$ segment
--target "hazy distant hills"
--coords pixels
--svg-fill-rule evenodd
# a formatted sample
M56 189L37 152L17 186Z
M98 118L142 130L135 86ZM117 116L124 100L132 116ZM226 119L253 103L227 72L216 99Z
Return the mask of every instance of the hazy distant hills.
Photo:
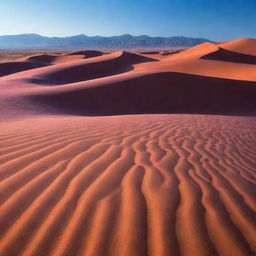
M145 35L138 36L134 36L127 34L119 36L106 37L98 36L93 36L79 35L67 37L49 37L43 36L36 34L21 34L19 35L8 35L0 36L0 50L28 50L43 49L41 50L50 49L75 50L88 48L93 49L125 49L152 48L150 49L159 48L176 48L189 47L205 42L212 42L206 39L200 38L193 38L180 36L166 37L152 37Z

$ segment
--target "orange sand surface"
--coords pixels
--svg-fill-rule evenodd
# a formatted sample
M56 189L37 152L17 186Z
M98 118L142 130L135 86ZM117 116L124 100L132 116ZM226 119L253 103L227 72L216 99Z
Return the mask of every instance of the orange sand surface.
M20 60L0 62L0 142L0 255L7 256L189 256L250 256L256 253L256 46L255 39L240 39L235 41L216 44L205 43L183 51L141 51L133 52L121 51L110 53L95 51L84 51L54 55L46 54L30 56Z

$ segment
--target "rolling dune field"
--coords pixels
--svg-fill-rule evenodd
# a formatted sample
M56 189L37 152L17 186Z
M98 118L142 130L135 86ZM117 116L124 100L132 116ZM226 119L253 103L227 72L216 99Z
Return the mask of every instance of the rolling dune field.
M205 43L183 51L120 51L108 53L99 51L83 51L70 53L33 55L17 60L0 62L0 142L0 255L7 256L231 256L252 256L256 254L256 39L239 39L234 41L215 44Z

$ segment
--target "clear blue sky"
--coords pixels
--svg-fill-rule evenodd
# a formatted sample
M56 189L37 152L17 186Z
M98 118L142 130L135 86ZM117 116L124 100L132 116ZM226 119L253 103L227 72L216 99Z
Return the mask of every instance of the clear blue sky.
M145 34L153 36L172 36L179 35L195 37L202 37L217 41L224 40L230 40L242 37L256 37L256 0L0 0L0 35L12 34L33 33L50 36L63 36L80 34L108 36L126 34L138 35Z

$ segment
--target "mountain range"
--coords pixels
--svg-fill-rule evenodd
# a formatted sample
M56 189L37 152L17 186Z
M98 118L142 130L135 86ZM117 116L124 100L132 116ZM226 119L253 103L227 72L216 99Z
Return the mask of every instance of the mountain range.
M203 38L194 38L181 36L163 37L151 37L146 35L134 36L129 34L125 34L120 36L102 37L104 36L87 36L83 34L74 36L64 37L50 37L42 36L38 34L22 34L18 35L6 35L0 36L0 50L71 50L76 50L88 48L93 49L137 49L176 48L184 48L194 46L201 43L206 42L213 42Z

